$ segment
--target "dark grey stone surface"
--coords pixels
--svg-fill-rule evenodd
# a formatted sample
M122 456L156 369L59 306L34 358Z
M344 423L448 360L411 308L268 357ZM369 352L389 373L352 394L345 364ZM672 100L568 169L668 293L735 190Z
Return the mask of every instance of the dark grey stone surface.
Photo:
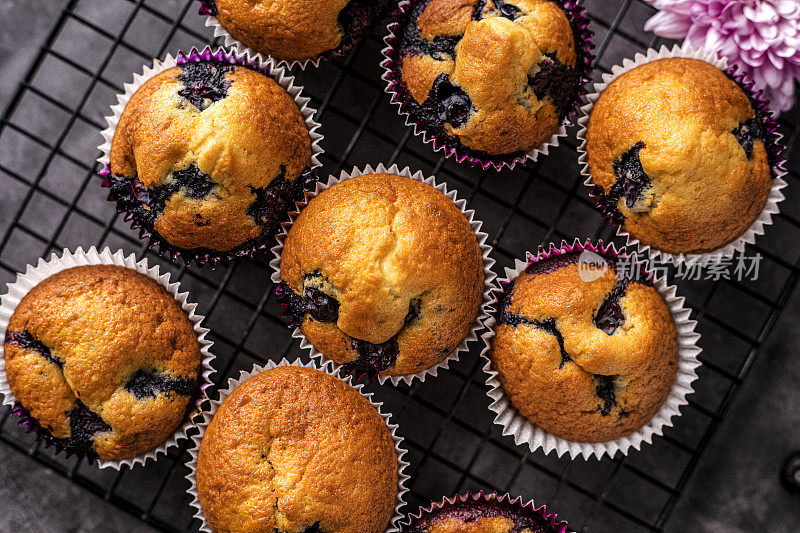
M26 68L38 50L38 46L55 17L60 11L65 1L59 0L49 0L32 3L21 0L1 0L0 5L0 70L3 74L0 78L0 111L4 108L8 99L24 74Z
M21 453L6 446L0 446L0 531L11 533L32 532L73 533L96 532L121 533L152 533L152 528L62 477Z
M674 513L667 529L676 533L688 531L728 531L732 532L779 531L792 532L800 530L800 496L783 490L778 480L780 466L789 452L800 451L800 367L797 363L800 352L800 287L797 287L782 317L764 348L706 456Z

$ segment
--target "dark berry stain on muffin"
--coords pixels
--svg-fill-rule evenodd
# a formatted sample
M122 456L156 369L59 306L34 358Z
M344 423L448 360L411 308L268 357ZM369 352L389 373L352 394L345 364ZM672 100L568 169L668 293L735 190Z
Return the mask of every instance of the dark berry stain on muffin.
M255 198L247 210L247 214L257 225L274 230L278 227L282 218L294 206L294 202L302 199L304 179L301 177L291 181L286 181L286 165L281 165L278 175L265 187L249 187Z
M235 68L230 65L221 65L208 62L189 62L181 66L182 72L178 77L179 81L183 83L184 88L178 91L179 95L185 98L200 111L207 109L209 105L226 97L231 84L226 78L227 73L232 72Z
M404 325L407 325L413 322L420 316L421 310L421 300L418 298L413 298L410 302L408 312L404 320Z
M163 188L169 196L179 191L191 198L200 199L207 197L211 194L216 185L209 175L204 173L198 168L196 164L192 164L185 169L177 170L172 173L172 178L174 184Z
M316 320L322 322L336 322L338 318L339 304L338 300L313 287L307 287L304 289L305 299L304 297L305 311L308 313Z
M605 298L594 317L593 321L596 327L604 331L606 334L611 335L624 323L625 317L620 304L620 300L624 295L630 280L624 277L619 279L617 283L610 293Z
M26 350L35 351L44 358L63 369L64 365L64 361L58 357L52 354L51 350L45 345L34 337L27 329L21 332L7 331L5 337L5 343L16 345Z
M448 123L455 128L463 126L474 111L471 100L465 91L451 83L448 75L443 73L437 76L425 101L420 108L420 117L425 124L431 127L440 126L444 123Z
M303 322L307 313L316 321L328 323L337 321L340 305L337 299L327 294L319 288L308 283L322 284L328 280L318 272L304 275L303 297L299 295L283 280L276 288L276 294L279 302L284 308L283 318L287 321L289 327L299 327Z
M594 375L595 381L595 394L602 402L598 408L602 416L606 416L610 414L612 410L617 404L615 392L616 391L615 380L616 376Z
M396 336L381 344L374 344L358 339L350 338L351 346L359 355L354 361L347 363L343 366L343 372L347 375L353 375L357 377L366 374L369 379L374 379L380 372L388 369L395 363L399 354L399 348Z
M755 142L759 140L765 143L768 137L765 125L765 121L762 113L757 113L756 117L748 119L741 123L732 132L735 137L744 150L748 158L751 158Z
M190 198L197 199L203 199L212 195L217 185L209 175L201 171L197 165L193 163L186 168L173 171L163 185L148 187L143 184L137 178L129 179L113 175L109 176L111 196L118 201L125 210L132 212L137 220L148 229L152 229L156 219L164 210L167 203L173 195L180 193Z
M200 0L201 6L199 12L200 15L207 15L216 16L218 13L217 5L215 0Z
M514 20L522 11L520 8L513 4L509 3L504 0L494 0L494 4L502 16L510 20Z
M140 369L135 372L123 387L134 395L139 400L150 397L154 398L160 393L175 393L181 395L190 395L195 391L196 385L196 380L192 378L171 378L163 375L153 370L148 370Z
M342 35L342 39L339 45L335 49L325 53L323 56L331 56L339 54L372 32L374 22L378 20L385 4L385 0L350 0L347 4L338 14L338 22Z
M154 227L156 220L163 212L169 199L176 193L181 193L192 199L202 200L213 196L218 186L209 175L202 172L194 163L190 167L172 172L163 185L148 187L141 182L137 176L127 177L111 174L107 175L104 184L110 188L109 199L117 202L118 210L129 213L140 226L152 234L156 233ZM286 167L281 165L279 173L266 187L249 187L254 197L246 212L256 225L261 226L261 235L234 248L230 253L251 248L254 244L264 241L274 235L286 214L294 206L294 202L303 200L303 191L312 188L317 179L315 174L308 169L291 182L286 180ZM195 221L196 226L207 226L212 222L198 215Z
M497 321L498 325L507 325L513 327L520 325L532 326L546 333L553 335L557 341L559 346L561 359L559 366L560 369L568 362L572 361L564 346L564 339L556 324L556 320L552 318L548 319L532 320L520 314L509 312L507 307L510 303L513 292L513 283L508 287L500 306L500 310Z
M538 69L534 75L528 75L528 83L539 101L549 96L560 117L562 121L569 112L574 101L581 84L581 75L575 68L565 65L558 60L555 53L547 53L538 64Z
M275 288L277 299L284 311L282 317L287 322L287 326L291 328L298 328L303 322L306 309L305 299L296 293L285 281L281 281Z
M92 447L94 435L100 433L111 432L112 428L108 424L104 422L100 416L92 411L80 400L76 400L75 405L68 415L69 416L71 435L69 439L71 448L77 452L89 456L95 455Z
M301 327L307 313L313 320L330 323L338 320L339 304L338 300L315 287L304 286L304 296L298 295L284 280L276 288L277 297L284 310L283 318L290 328ZM384 343L375 344L348 336L350 347L359 354L355 360L343 365L343 372L347 375L361 376L365 374L373 380L378 374L394 365L399 355L399 348L396 335ZM403 321L403 328L415 321L422 313L421 299L413 298L409 304L409 309ZM318 271L304 276L305 281L313 279L328 282Z
M455 47L463 36L437 36L430 40L422 38L418 24L412 22L405 26L402 37L402 51L408 53L415 55L429 55L435 58L441 59L443 55L451 57L455 57ZM412 21L415 21L425 10L431 0L419 2L413 9L412 14Z
M555 319L531 320L521 314L511 313L506 309L505 304L498 320L498 325L507 325L513 327L520 325L532 326L546 333L553 335L558 343L561 357L559 368L563 368L566 363L572 361L564 346L564 340L563 336L557 327Z
M549 319L545 320L534 321L533 325L537 328L554 336L558 343L560 351L561 359L559 366L559 368L563 368L566 363L572 361L572 360L566 351L564 344L564 340L563 336L557 327L555 319Z
M619 223L625 220L617 205L619 200L624 198L625 204L629 209L634 207L651 185L651 179L645 172L642 166L639 153L646 146L644 142L639 141L615 161L613 165L616 180L609 190L605 197L606 206L614 214L615 220Z

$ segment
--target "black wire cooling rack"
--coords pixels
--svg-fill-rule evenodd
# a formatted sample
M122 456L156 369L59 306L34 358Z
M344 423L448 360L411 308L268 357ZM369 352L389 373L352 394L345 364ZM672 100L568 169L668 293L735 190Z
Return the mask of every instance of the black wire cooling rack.
M94 245L134 252L172 272L197 303L214 335L218 384L265 360L301 356L299 346L282 323L264 257L212 270L175 266L152 254L106 200L95 162L104 116L126 82L146 63L169 52L214 43L194 0L70 0L52 27L0 119L0 170L3 198L0 214L0 281L8 282L29 263L60 249ZM662 530L796 284L800 270L800 202L794 201L800 178L800 156L789 159L788 197L774 223L749 251L762 254L759 280L741 282L734 280L677 282L700 324L703 365L691 399L674 427L638 452L610 460L569 460L515 446L492 422L477 343L452 369L414 386L368 385L398 422L412 466L407 511L447 495L481 489L519 494L545 504L579 531L658 531ZM539 162L508 172L480 171L444 159L413 135L387 100L379 66L384 29L343 58L297 74L323 125L324 174L377 162L405 164L446 181L475 209L494 245L498 272L540 244L579 237L609 238L612 234L593 206L579 176L574 132ZM36 445L4 407L0 412L0 440L134 516L163 531L196 530L186 493L186 445L144 467L102 470ZM586 0L596 47L595 80L623 59L662 42L641 30L653 9L639 0ZM791 155L800 131L796 109L784 119L783 129Z

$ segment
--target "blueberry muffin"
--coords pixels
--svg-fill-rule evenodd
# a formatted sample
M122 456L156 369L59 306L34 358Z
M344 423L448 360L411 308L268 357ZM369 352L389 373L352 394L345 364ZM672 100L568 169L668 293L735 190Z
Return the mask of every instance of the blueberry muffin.
M83 456L112 461L140 456L164 443L185 419L200 391L198 383L201 360L200 346L191 322L173 297L160 285L146 276L124 267L95 265L70 268L49 277L34 287L21 301L10 319L5 336L4 351L7 379L20 411L47 440L68 451Z
M753 105L746 92L723 72L711 64L695 59L671 58L658 60L641 65L615 79L600 95L591 112L586 132L588 165L596 191L601 196L601 207L632 236L659 250L671 253L704 253L716 250L734 241L746 231L763 211L772 183L767 146L768 131L763 112Z
M403 525L402 533L564 533L567 526L566 522L558 521L555 515L547 515L543 508L535 509L531 506L524 506L517 500L512 502L506 497L498 500L495 494L482 498L478 496L457 497L452 503L446 501L440 506L435 506L430 509L422 509L418 516L411 516L409 522Z
M657 413L668 396L676 376L678 360L677 329L666 302L644 273L621 267L613 255L574 251L562 251L547 258L532 262L505 290L499 303L495 337L489 354L505 393L521 415L548 433L574 442L606 442L638 431ZM599 261L606 268L591 268L584 253Z
M213 531L326 532L382 532L387 529L398 500L398 457L391 433L382 417L366 398L341 380L311 368L284 366L262 372L242 383L223 401L203 435L197 460L196 480L199 499L207 522Z
M201 14L214 15L229 34L249 48L278 60L302 61L338 55L357 43L370 32L380 16L384 0L271 0L254 2L250 0L200 0L203 5Z
M299 326L309 341L326 357L343 366L346 373L373 377L378 374L397 376L420 372L440 362L462 342L472 328L480 310L484 285L482 253L469 221L450 199L433 187L411 178L388 174L369 174L345 180L325 190L303 209L287 235L281 259L281 282L278 294L287 311L290 327Z
M396 32L403 32L398 47L395 69L399 75L398 92L412 118L435 136L444 139L447 146L466 147L473 154L506 155L518 156L540 146L552 137L576 103L586 61L578 27L568 16L559 2L542 0L420 0L411 2L407 18Z
M312 162L312 142L304 117L292 97L273 79L252 69L213 61L190 62L164 71L148 80L130 99L115 130L110 155L110 173L107 184L120 209L130 214L139 225L172 248L182 252L184 258L200 257L204 254L235 256L249 253L272 237L296 200L302 200Z

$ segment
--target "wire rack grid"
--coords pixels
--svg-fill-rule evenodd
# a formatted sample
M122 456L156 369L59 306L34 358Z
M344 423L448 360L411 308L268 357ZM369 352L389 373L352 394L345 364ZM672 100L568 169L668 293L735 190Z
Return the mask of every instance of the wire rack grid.
M94 163L108 107L140 66L168 53L214 42L193 0L69 0L44 38L42 45L0 118L0 174L3 186L0 214L0 282L8 282L28 264L59 249L95 245L133 252L170 271L189 290L214 335L218 384L259 362L301 355L298 344L283 325L268 274L266 256L212 270L176 266L153 254L107 202ZM800 174L797 109L785 115L783 127L789 149L788 198L775 222L750 250L763 256L757 281L732 280L677 282L700 324L703 366L695 390L676 425L638 452L608 460L570 460L519 448L493 425L477 345L450 370L413 386L368 385L400 426L413 468L407 511L447 495L481 489L522 495L557 512L577 531L662 531L800 276L800 202L792 201ZM499 173L470 168L440 157L413 135L388 101L379 70L382 30L344 57L295 74L318 111L316 119L322 123L325 174L355 165L399 163L438 177L465 197L491 237L498 272L538 244L582 237L611 239L612 234L587 195L578 170L574 126L559 147L533 165ZM196 531L186 492L186 445L145 467L108 471L56 454L35 443L4 407L0 414L0 440L160 531ZM641 29L654 10L640 0L586 0L596 49L595 80L625 57L662 43Z

